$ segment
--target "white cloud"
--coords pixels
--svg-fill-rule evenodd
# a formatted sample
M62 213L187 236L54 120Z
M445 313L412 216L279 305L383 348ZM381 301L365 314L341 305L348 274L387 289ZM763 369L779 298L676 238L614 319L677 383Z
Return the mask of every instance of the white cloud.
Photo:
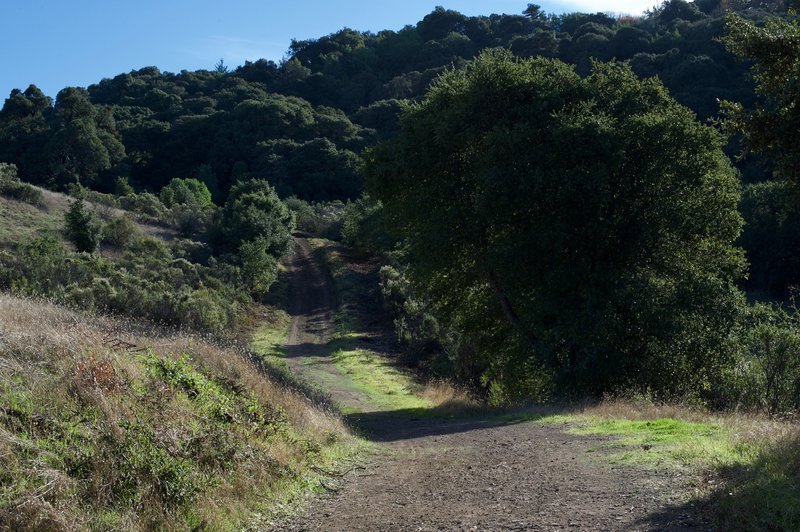
M644 11L652 8L662 2L659 0L569 0L566 4L578 11L585 12L611 12L617 14L622 14L641 15Z

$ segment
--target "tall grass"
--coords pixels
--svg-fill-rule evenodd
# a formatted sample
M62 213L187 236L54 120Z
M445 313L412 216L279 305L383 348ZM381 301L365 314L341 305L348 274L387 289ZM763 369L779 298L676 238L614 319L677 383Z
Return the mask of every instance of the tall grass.
M309 465L331 465L358 447L338 416L313 404L308 398L266 377L249 360L247 350L234 346L223 347L202 336L173 332L145 324L106 317L90 317L46 303L0 295L0 529L59 530L91 528L136 529L205 527L220 529L262 526L278 500L285 502L286 494L318 486Z

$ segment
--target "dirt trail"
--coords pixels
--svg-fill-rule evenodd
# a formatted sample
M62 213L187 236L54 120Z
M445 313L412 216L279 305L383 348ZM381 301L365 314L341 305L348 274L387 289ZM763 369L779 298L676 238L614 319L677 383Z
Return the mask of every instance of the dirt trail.
M314 258L307 240L303 238L295 238L295 251L288 265L288 276L290 299L289 310L292 320L284 352L285 360L293 371L324 391L338 404L361 411L369 411L371 406L366 396L351 383L333 363L331 357L333 349L330 342L334 332L335 300L332 289L325 274Z
M368 438L381 444L381 449L363 469L349 474L336 492L312 499L294 520L276 527L280 530L702 530L710 528L684 500L687 488L683 479L671 471L638 470L630 466L612 466L600 459L605 438L568 435L563 427L533 423L512 423L489 419L448 420L416 417L410 412L382 412L370 407L367 398L352 389L328 358L325 345L333 330L333 296L304 239L297 239L297 254L292 264L293 322L290 337L290 366L331 393L333 399L362 412L349 416Z

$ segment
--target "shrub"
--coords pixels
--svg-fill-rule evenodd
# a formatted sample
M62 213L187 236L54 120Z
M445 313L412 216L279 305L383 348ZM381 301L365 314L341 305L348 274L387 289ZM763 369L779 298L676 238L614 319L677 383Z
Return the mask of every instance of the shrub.
M721 399L724 405L763 412L770 416L782 416L793 415L800 407L800 317L794 309L791 313L779 307L758 304L750 308L741 336L741 345L734 366L726 372L721 387Z
M75 246L78 251L92 253L97 249L101 238L102 228L99 222L93 212L87 208L82 199L73 201L65 215L65 232L67 237Z
M241 263L241 273L244 285L255 299L264 296L277 278L277 260L268 253L268 242L262 238L258 238L252 241L246 242L241 245L238 256Z
M141 238L130 244L119 263L115 264L99 255L76 254L68 252L57 238L49 236L18 246L14 253L0 253L0 286L20 294L42 296L83 309L108 311L146 319L158 323L216 333L230 332L237 325L239 316L249 299L240 287L241 279L237 276L224 279L218 278L218 266L207 267L181 259L175 259L169 249L159 241L151 238Z
M383 207L381 202L366 195L353 202L349 202L345 205L342 217L341 237L343 242L349 246L363 252L381 253L390 250L393 246L393 241L383 223L382 216Z
M294 214L297 230L319 237L335 240L341 240L342 225L345 208L345 204L340 201L336 201L316 203L310 203L296 197L292 197L283 201Z
M162 189L159 196L162 202L166 207L171 208L177 205L192 205L205 206L213 204L211 194L206 184L196 179L174 179Z
M186 203L184 204L175 204L171 209L171 217L179 232L183 236L188 237L206 232L210 226L214 211L211 205L202 205L194 203Z
M222 240L219 247L230 252L238 251L242 243L263 237L269 254L275 257L281 257L290 250L292 243L291 232L294 228L294 221L292 213L280 199L273 188L265 180L250 180L237 183L232 189L223 210L220 228Z
M115 190L114 194L118 197L121 197L135 194L135 190L133 188L126 177L120 176L115 179Z
M130 245L139 232L136 226L129 216L125 215L117 217L106 223L103 229L102 242L118 249L122 249Z
M139 194L129 194L119 198L119 203L122 208L131 212L155 219L165 220L169 212L158 197L151 193L144 192Z
M36 206L40 206L43 202L43 195L41 191L26 183L21 182L17 176L17 169L14 164L0 163L0 195Z

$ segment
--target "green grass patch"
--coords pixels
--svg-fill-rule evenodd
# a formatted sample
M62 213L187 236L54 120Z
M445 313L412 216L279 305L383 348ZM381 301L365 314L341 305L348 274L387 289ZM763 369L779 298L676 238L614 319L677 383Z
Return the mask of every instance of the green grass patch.
M254 351L271 362L286 366L283 357L283 349L287 340L291 323L291 318L285 311L278 309L272 309L269 319L262 322L254 332L251 345Z
M429 401L419 396L416 392L418 385L406 374L398 369L386 358L367 350L359 349L348 350L342 349L335 352L333 356L336 366L352 380L358 388L368 396L371 402L382 410L388 411L420 409L420 410L431 409L435 406Z
M569 429L571 433L585 435L607 435L614 436L615 440L606 446L612 451L609 457L613 461L634 463L642 465L666 465L676 467L711 468L740 466L752 462L758 450L751 444L737 441L731 431L719 424L690 422L666 418L642 421L597 419L589 418L579 426Z
M613 463L630 464L645 467L653 466L674 468L709 469L727 467L739 467L753 462L758 453L756 444L738 439L732 430L718 423L709 422L705 423L684 421L668 418L645 420L612 419L583 415L555 414L534 417L538 423L551 424L567 424L569 433L580 435L596 435L614 437L600 447L606 450L605 459Z

